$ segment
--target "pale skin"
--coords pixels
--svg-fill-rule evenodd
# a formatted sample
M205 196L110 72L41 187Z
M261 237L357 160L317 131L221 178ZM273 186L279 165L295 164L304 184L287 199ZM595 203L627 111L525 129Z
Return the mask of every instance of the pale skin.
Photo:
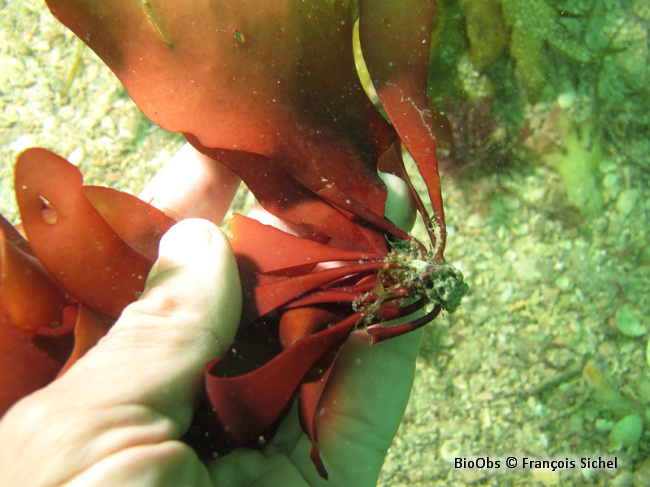
M0 478L6 486L157 486L375 486L387 450L401 421L411 388L421 336L420 330L370 347L365 332L355 332L343 348L323 400L324 413L318 420L319 448L331 481L321 479L309 458L311 444L300 428L295 410L286 417L274 439L262 450L240 448L228 455L204 464L190 447L178 440L190 426L194 404L200 393L205 363L226 353L238 326L241 303L241 291L234 257L226 237L217 227L239 182L235 176L189 148L184 148L143 192L143 197L181 221L162 238L159 256L140 300L129 305L109 333L61 378L18 402L0 421ZM391 206L391 217L406 226L410 209L409 201L399 196ZM392 181L399 193L400 182Z

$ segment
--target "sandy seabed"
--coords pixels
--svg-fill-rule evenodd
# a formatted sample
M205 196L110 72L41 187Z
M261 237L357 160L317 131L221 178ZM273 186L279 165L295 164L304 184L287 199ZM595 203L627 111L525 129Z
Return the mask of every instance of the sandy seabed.
M648 245L649 188L627 181L625 161L616 161L616 168L601 176L621 181L620 185L605 185L603 213L585 220L568 203L560 175L543 165L471 179L447 169L442 176L449 235L446 259L463 270L471 289L457 313L439 317L426 330L409 406L382 470L379 486L417 486L650 485L647 432L638 443L613 452L608 433L627 408L644 411L650 402L650 390L645 337L625 337L617 327L617 313L624 307L648 327L650 284ZM0 209L10 220L18 218L12 183L13 164L20 151L33 146L46 147L69 159L83 171L86 184L100 184L137 194L156 170L183 144L182 138L152 125L142 116L114 76L85 46L81 65L67 94L63 95L79 42L53 19L40 2L2 1L0 8ZM623 191L638 191L628 204L619 203ZM616 460L616 468L591 468L600 461ZM235 203L240 207L251 199L244 188ZM515 458L516 468L507 466Z

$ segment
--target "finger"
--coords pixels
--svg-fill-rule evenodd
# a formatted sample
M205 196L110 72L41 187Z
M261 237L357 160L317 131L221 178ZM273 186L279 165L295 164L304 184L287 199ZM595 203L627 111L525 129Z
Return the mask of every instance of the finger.
M385 206L385 217L402 230L407 232L411 230L415 222L417 214L415 202L407 184L400 178L390 173L378 172L379 176L387 187L387 198Z
M104 465L104 461L114 461L116 455L129 449L137 454L139 446L162 445L181 436L189 426L193 411L192 402L201 386L204 367L207 362L225 353L233 338L238 324L241 305L241 291L234 257L226 237L214 225L202 220L186 220L174 226L162 239L158 259L149 277L143 296L125 309L121 317L108 334L58 380L15 405L0 424L0 458L17 458L2 449L10 448L25 452L26 465L0 463L2 478L28 479L11 485L40 485L33 476L49 480L50 484L57 485L92 467Z
M379 172L378 174L386 186L387 190L387 195L385 207L385 217L399 228L407 232L413 227L417 213L414 200L411 194L408 186L401 178L389 173ZM269 225L284 231L293 235L299 235L300 233L293 224L287 222L265 210L261 205L256 204L247 215L263 224Z
M238 188L240 180L231 170L200 153L189 144L185 144L174 156L152 179L138 197L158 208L177 221L188 218L202 218L219 225L223 219Z
M317 422L318 448L329 475L329 483L323 483L309 459L309 449L311 445L306 437L302 437L293 454L294 462L300 469L310 485L315 486L339 485L372 486L376 484L386 453L392 442L404 414L414 379L416 360L421 342L422 328L404 335L371 346L366 331L359 331L352 334L339 353L319 406L320 416Z
M290 234L293 235L299 236L301 233L299 229L300 226L285 221L269 212L258 203L248 212L247 216L263 224L271 226Z

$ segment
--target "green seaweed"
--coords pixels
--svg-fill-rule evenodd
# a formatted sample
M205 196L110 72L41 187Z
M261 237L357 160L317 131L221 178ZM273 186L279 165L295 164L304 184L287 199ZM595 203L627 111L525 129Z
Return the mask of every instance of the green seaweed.
M635 182L650 179L650 14L644 0L447 0L439 2L441 12L430 70L430 92L437 107L446 111L453 128L456 146L451 155L455 165L475 168L495 159L490 148L494 146L494 137L477 128L493 125L498 118L499 133L507 135L498 139L506 154L515 154L522 149L521 140L536 135L526 132L539 110L531 109L530 104L538 104L542 112L568 93L577 101L563 120L545 123L555 128L559 149L550 151L534 147L526 160L538 160L553 167L560 172L565 182L570 202L586 216L597 216L603 208L604 198L599 167L603 163L635 168ZM500 168L488 167L489 173Z
M459 7L466 20L466 28L472 62L477 70L482 71L491 64L501 58L508 39L506 25L503 17L501 5L498 0L484 0L479 2L472 0L458 0Z
M565 181L569 202L587 216L596 216L602 211L603 205L602 190L597 178L598 169L603 160L603 151L599 142L593 135L593 125L587 121L579 125L563 112L558 112L555 117L556 124L561 131L563 146L557 150L551 151L543 155L542 160L559 171Z
M501 0L504 15L506 22L511 28L510 46L510 54L516 61L518 70L530 99L533 103L538 100L546 83L547 68L546 49L546 41L556 36L557 27L557 13L544 0Z
M458 2L454 0L439 0L437 4L438 12L435 19L435 30L430 59L428 77L428 87L429 93L436 101L437 107L445 109L443 100L446 94L456 95L458 91L457 85L458 69L459 62L468 48L468 41L465 33L464 20L459 8Z

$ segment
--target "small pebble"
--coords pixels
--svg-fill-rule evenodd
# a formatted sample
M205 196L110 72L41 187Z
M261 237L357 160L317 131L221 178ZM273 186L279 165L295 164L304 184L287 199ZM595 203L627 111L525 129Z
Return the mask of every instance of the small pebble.
M79 165L83 159L84 155L84 151L81 147L77 146L72 152L71 151L67 158L70 163L76 166L80 166Z
M562 290L569 290L572 286L571 280L567 277L562 276L556 279L556 286Z
M609 436L609 451L618 451L638 443L643 433L643 419L637 414L633 414L625 417L616 423Z
M640 313L631 304L625 304L619 308L616 314L617 327L622 334L629 337L641 337L647 333L647 329L641 321Z
M617 210L621 216L627 216L635 207L640 195L640 191L636 189L628 189L621 192L617 200L616 205Z

